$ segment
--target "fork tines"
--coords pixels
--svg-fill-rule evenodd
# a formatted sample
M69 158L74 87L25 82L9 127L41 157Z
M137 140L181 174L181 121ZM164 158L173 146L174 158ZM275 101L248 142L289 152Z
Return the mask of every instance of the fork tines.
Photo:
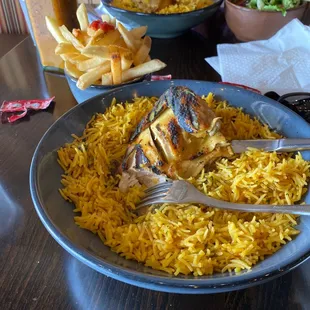
M142 207L153 204L157 203L161 203L161 199L163 199L167 194L172 185L172 182L168 181L169 182L161 183L149 188L145 191L146 195L141 201L138 205L136 209L142 208Z
M146 191L145 189L145 193L147 193L147 196L151 195L152 193L156 193L158 191L164 190L168 188L168 189L172 186L172 182L171 181L167 181L167 182L160 183L147 189Z

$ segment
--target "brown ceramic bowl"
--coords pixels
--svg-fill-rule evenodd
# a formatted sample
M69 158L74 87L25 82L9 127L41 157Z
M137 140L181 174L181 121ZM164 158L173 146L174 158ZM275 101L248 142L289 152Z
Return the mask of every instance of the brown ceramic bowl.
M281 12L259 11L260 10L251 9L234 4L228 0L225 0L225 16L228 26L235 35L239 41L248 41L269 39L272 36L285 25L295 18L302 20L307 9L307 1L298 7L287 11L287 15L284 17Z

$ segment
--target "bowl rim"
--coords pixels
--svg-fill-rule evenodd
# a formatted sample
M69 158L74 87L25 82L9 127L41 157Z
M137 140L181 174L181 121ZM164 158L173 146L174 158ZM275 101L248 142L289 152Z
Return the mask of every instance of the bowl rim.
M145 17L149 16L154 17L162 17L167 18L173 16L179 16L177 17L189 15L193 13L200 13L208 9L208 8L212 8L218 6L222 4L224 0L214 0L214 3L210 5L203 8L192 11L187 12L175 13L165 14L147 13L132 11L116 7L108 3L104 0L101 0L101 2L104 7L108 7L119 12L120 13L127 13L131 15L145 16Z
M202 83L221 87L227 89L249 94L254 98L263 98L293 115L296 115L306 124L310 131L310 125L305 120L292 110L269 98L238 87L205 81L180 79L180 80L161 81L143 82L124 86L93 97L80 104L73 107L56 120L47 130L39 142L34 152L30 166L29 181L30 191L32 200L37 213L41 221L47 230L56 241L69 253L83 263L95 270L101 273L120 281L143 288L153 289L157 291L190 294L203 294L233 291L263 283L283 275L299 266L303 262L310 258L310 250L289 263L284 263L271 272L265 273L228 283L221 283L220 278L217 283L204 283L210 280L197 277L189 279L172 276L168 274L158 275L149 274L141 271L137 271L108 262L99 256L84 247L77 245L66 236L55 224L46 211L41 201L38 189L37 176L38 166L37 164L40 147L46 137L56 124L68 116L81 106L85 105L97 98L103 99L115 93L134 86L153 83L158 84L172 83L176 82L181 83L191 82ZM244 274L252 273L245 271Z
M234 3L229 0L223 0L225 3L225 5L228 5L238 10L240 10L248 12L252 12L255 14L265 13L266 14L282 14L282 12L280 11L267 11L250 8L241 6ZM302 9L303 7L305 9L308 4L308 2L307 1L303 1L299 6L287 10L285 11L289 12Z
M116 88L126 86L124 85L129 85L146 81L150 81L152 76L152 72L151 74L147 74L126 82L122 82L121 84L113 85L106 85L96 84L92 84L85 89L86 90L94 89L103 90L112 90ZM64 73L70 80L76 84L78 80L78 78L76 78L69 73L68 72L66 69L64 69ZM82 91L84 90L79 89Z

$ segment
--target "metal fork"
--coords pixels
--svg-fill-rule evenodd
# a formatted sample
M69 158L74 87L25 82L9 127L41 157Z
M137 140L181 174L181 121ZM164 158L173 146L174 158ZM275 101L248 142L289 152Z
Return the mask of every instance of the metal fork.
M161 183L146 190L146 195L138 205L136 209L138 213L147 206L166 203L177 204L195 203L226 210L235 210L247 212L286 213L301 215L310 215L310 205L305 204L303 205L262 205L233 203L219 200L209 197L202 193L191 184L185 181L169 181L164 183ZM154 206L155 209L160 206Z

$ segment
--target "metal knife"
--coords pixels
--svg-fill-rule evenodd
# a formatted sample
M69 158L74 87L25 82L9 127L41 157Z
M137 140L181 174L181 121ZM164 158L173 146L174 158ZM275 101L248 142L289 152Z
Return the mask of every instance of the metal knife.
M232 140L231 143L232 148L235 153L241 153L246 151L250 148L254 148L262 150L268 152L274 151L279 152L292 152L306 150L310 150L310 139L304 138L306 139L278 139L272 140L268 139L248 140Z

